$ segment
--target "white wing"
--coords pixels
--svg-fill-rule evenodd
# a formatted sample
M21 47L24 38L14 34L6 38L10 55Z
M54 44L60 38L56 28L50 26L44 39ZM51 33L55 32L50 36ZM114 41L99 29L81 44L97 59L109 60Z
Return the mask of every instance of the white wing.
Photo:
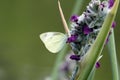
M66 35L62 34L64 33L56 32L48 32L40 34L40 38L43 42L45 46L50 52L55 53L59 52L64 46L66 42L66 38L67 39Z

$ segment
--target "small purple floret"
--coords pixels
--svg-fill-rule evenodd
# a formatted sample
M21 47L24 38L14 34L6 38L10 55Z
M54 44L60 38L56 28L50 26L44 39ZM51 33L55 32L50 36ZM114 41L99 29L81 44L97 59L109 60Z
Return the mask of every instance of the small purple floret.
M102 2L100 5L102 8L105 7L105 6Z
M80 55L72 55L71 54L70 59L73 60L79 61L80 59Z
M100 63L98 62L96 62L95 67L98 68L100 67Z
M114 4L114 0L109 0L109 8L111 8Z
M104 44L107 44L109 40L109 38L112 32L110 31L106 40L106 43ZM115 20L112 24L112 28L115 28L116 24Z
M84 34L88 34L93 31L93 30L86 25L83 27L83 30Z
M116 24L115 20L112 24L112 28L115 28Z
M109 40L109 38L112 32L110 31L106 40L106 43L104 44L107 44Z
M73 15L72 17L71 15L70 21L75 22L79 21L78 20L78 16L77 15Z
M105 45L106 44L107 44L109 40L109 37L107 37Z
M77 40L78 36L76 35L70 35L72 36L67 39L67 43L73 42Z
M106 6L102 3L101 2L100 7L103 11L103 8Z

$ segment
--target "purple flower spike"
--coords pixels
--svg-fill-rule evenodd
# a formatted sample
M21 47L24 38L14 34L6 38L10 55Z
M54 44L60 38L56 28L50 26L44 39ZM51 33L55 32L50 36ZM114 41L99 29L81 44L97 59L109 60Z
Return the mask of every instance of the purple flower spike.
M72 17L71 15L70 21L75 22L79 21L78 20L78 16L77 15L73 15Z
M76 35L70 35L72 36L67 39L67 43L73 42L76 41L78 36Z
M72 60L76 60L76 61L80 60L80 55L71 55L70 58Z
M95 67L98 68L100 67L100 63L98 62L96 62Z
M114 0L109 0L109 8L111 8L114 4Z
M93 31L93 30L86 25L86 26L83 27L83 30L84 34L88 34Z
M115 28L116 24L115 20L112 24L112 28Z

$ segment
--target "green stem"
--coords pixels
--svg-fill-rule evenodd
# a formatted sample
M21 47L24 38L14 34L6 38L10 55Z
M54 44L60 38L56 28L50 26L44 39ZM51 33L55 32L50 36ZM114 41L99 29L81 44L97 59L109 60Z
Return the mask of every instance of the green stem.
M118 63L119 74L120 76L120 67Z
M112 33L109 38L108 47L109 54L111 63L112 71L113 79L111 80L119 80L119 73L118 70L119 72L118 67L116 54L116 50L114 36L114 32L112 28Z
M95 72L96 72L96 68L94 67L89 76L87 80L94 80Z
M65 54L66 52L67 54L67 47L68 49L67 45L66 45L63 50L59 53L58 53L57 57L54 68L53 67L53 71L51 77L52 79L50 80L57 80L58 75L58 71L60 63L61 63L63 58Z

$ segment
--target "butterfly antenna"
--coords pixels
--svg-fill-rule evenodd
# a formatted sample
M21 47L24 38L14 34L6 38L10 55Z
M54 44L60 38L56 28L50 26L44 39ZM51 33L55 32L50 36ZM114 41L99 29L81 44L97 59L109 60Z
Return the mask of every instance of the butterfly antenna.
M60 2L59 0L58 1L58 6L60 14L64 27L65 30L68 35L69 36L70 36L69 29L66 21L61 7Z

